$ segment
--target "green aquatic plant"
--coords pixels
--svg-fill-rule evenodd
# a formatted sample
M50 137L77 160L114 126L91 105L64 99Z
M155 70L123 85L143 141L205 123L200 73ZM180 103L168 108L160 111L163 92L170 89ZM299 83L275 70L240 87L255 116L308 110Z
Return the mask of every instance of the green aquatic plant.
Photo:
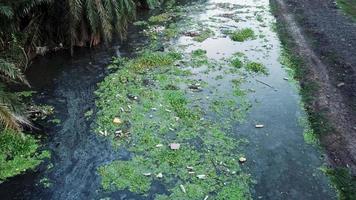
M27 170L33 169L41 163L44 158L50 157L49 151L38 152L39 145L37 140L31 136L18 133L12 130L4 130L0 132L0 181L3 181L10 177L20 174Z
M233 67L237 68L241 68L243 65L242 60L241 62L240 58L236 57L234 58L230 61L230 62Z
M193 56L191 57L201 57L206 55L207 51L202 49L198 49L193 51L192 51L191 55Z
M102 184L103 188L107 190L113 188L124 189L128 189L133 192L141 194L149 190L151 184L150 177L144 175L145 172L147 172L143 165L141 165L140 161L136 160L130 161L115 161L107 165L100 167L98 171L102 178Z
M267 75L268 75L268 70L262 63L254 62L248 62L245 66L246 70L251 72L264 74Z
M193 37L193 40L198 42L202 42L209 38L210 37L214 36L214 32L210 29L209 28L205 28L201 30L200 30L198 35Z
M164 13L157 15L151 16L148 20L150 23L155 24L161 24L169 21L172 20L172 14L167 12L168 13Z
M247 40L250 39L254 39L255 37L254 31L253 30L249 28L244 28L246 29L237 30L230 33L230 38L234 41L242 42Z
M249 184L249 180L242 178L239 163L231 153L233 151L238 151L238 141L222 130L220 126L210 121L202 120L202 114L201 109L194 107L193 103L181 89L173 86L184 83L183 78L191 73L182 76L176 72L179 67L172 62L168 66L147 67L145 73L129 67L138 60L144 59L140 57L126 62L114 73L108 77L100 84L97 93L99 97L97 104L99 111L97 119L97 124L100 130L106 130L112 134L117 129L125 130L120 126L115 126L112 122L113 117L118 116L124 121L130 121L129 137L119 139L115 143L121 147L125 147L134 155L130 160L124 161L118 160L98 168L98 172L102 177L102 185L105 190L127 189L135 193L145 195L147 194L153 181L158 181L167 185L170 195L157 195L155 199L168 199L186 197L193 199L198 199L217 191L221 191L225 187L219 184L219 180L230 181L234 180L243 181L242 185ZM142 81L148 79L155 80L155 86L143 86ZM168 144L173 142L179 143L181 147L177 150L171 150ZM134 94L140 97L138 101L128 99L125 94ZM224 192L225 196L234 198L237 194ZM218 174L220 170L229 170L228 174ZM187 166L192 168L196 174L190 174ZM197 56L204 55L204 51L196 51ZM185 185L186 193L182 192L181 185ZM196 145L194 141L201 141L201 145ZM250 194L248 188L244 188L246 194ZM195 176L200 174L204 180ZM233 103L225 105L230 108ZM157 63L151 61L147 63ZM153 64L148 66L157 66Z
M136 71L141 71L146 70L150 68L155 67L167 66L172 64L177 60L181 58L181 54L176 52L171 52L167 53L161 52L151 52L147 51L137 58L128 62L127 67L134 69Z

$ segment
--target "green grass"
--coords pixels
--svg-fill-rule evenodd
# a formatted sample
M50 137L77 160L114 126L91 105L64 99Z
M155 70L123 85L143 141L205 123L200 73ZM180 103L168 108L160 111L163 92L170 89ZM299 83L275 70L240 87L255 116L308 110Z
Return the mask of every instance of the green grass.
M237 30L230 33L230 38L234 41L242 42L250 39L254 39L255 37L254 31L253 30L249 28L244 28L246 29Z
M337 4L345 13L349 15L354 19L356 20L356 1L354 0L337 0Z
M28 135L22 135L22 133L18 133L10 130L5 130L0 132L0 181L3 181L11 177L22 173L29 169L33 169L41 163L43 159L50 157L49 152L46 151L38 152L39 145L37 140L32 137Z

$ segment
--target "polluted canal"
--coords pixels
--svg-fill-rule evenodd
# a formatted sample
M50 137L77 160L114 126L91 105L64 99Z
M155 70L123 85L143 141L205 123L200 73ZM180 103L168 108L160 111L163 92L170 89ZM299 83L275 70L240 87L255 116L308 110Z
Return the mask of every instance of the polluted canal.
M13 199L194 199L336 199L336 194L321 169L324 163L322 152L318 149L307 122L296 83L291 77L293 71L288 68L288 56L284 54L274 26L275 20L271 13L268 0L207 0L169 6L161 12L148 18L135 22L128 35L128 39L118 46L105 51L80 52L73 58L58 55L45 57L35 63L28 75L41 73L51 79L29 80L39 92L35 101L54 106L58 124L48 129L48 147L52 154L51 161L35 173L18 177L1 186L1 194Z

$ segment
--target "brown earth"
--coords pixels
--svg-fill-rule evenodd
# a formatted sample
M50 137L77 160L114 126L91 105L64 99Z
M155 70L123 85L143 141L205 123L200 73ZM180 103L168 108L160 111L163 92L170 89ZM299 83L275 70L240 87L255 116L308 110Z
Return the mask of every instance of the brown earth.
M342 12L333 1L327 0L270 0L276 16L278 25L282 24L286 33L288 43L294 44L288 47L298 56L302 58L307 72L300 80L302 86L309 83L316 83L319 87L312 92L314 99L307 107L307 110L317 114L322 113L325 118L324 123L330 124L332 128L320 134L321 144L325 147L330 163L334 166L348 167L356 175L356 22Z

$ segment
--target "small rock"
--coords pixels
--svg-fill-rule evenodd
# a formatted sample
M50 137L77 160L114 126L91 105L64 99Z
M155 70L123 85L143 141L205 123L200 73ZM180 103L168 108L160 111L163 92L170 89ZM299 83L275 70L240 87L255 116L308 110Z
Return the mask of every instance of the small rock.
M183 193L186 193L185 187L182 185L180 185L180 189L181 189Z
M159 173L155 176L158 178L163 178L163 174L161 173Z
M341 87L345 85L346 84L342 82L338 84L337 83L337 87Z
M158 109L156 108L151 108L152 111L156 111Z
M171 142L170 147L172 150L176 150L180 149L180 144L176 143L172 143Z
M254 126L257 128L263 128L265 126L261 124L258 124Z
M113 123L118 125L121 124L122 124L122 120L120 118L116 117L113 119Z
M290 78L284 77L283 79L288 81L289 79Z
M149 115L149 118L153 118L153 115Z
M195 172L191 171L189 171L188 174L195 174Z
M248 160L244 157L240 157L239 160L240 163L244 163Z
M151 176L151 173L143 173L144 176Z
M205 179L206 177L206 175L202 174L201 175L197 175L197 178L201 179Z

